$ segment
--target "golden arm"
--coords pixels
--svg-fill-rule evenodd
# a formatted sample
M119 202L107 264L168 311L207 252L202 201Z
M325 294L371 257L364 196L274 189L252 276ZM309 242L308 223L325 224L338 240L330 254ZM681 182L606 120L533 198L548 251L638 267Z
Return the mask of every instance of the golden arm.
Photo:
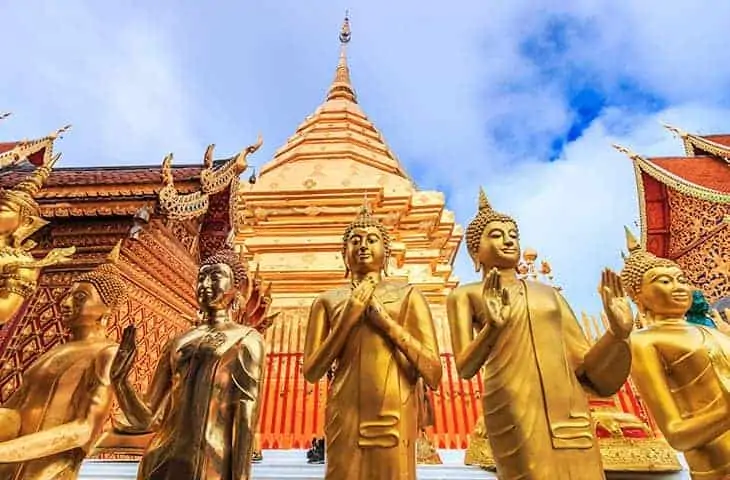
M110 385L109 372L117 347L113 346L102 351L95 364L95 374L96 380L90 393L90 398L88 407L81 417L77 420L16 438L0 444L0 463L10 463L25 462L58 454L67 451L79 448L88 453L95 445L101 433L110 411L113 397L113 391Z
M303 362L303 373L306 380L311 383L317 383L327 372L344 347L348 336L352 328L359 318L350 313L350 309L346 305L339 321L329 322L330 311L328 313L324 298L319 297L312 304L308 321ZM334 326L330 330L328 326L334 322Z
M627 380L631 370L632 358L631 349L628 339L618 339L609 331L603 334L594 345L590 345L571 308L560 294L555 292L560 306L563 338L569 359L574 369L576 378L600 396L607 397L616 393Z
M232 457L232 480L248 480L250 476L250 469L261 402L260 398L263 367L265 359L265 345L263 337L254 331L246 337L246 341L241 347L238 358L238 374L233 377L241 396L235 406Z
M426 384L433 389L438 389L442 375L442 368L433 321L430 309L422 293L415 288L411 288L408 294L407 318L404 327L390 316L380 301L374 295L371 304L375 311L377 325L403 354L423 378Z
M637 346L635 341L632 347L634 359L632 370L632 378L664 436L669 444L676 450L683 451L701 447L730 429L730 407L727 398L720 396L715 399L713 407L701 414L688 418L682 418L666 382L665 370L659 354L651 344Z
M167 396L172 385L172 374L169 361L172 339L160 355L155 372L144 396L140 396L126 376L113 385L120 408L127 422L114 421L114 430L123 433L148 433L159 410Z
M490 354L496 338L497 330L487 323L474 338L473 332L473 320L474 314L471 302L466 292L456 290L451 292L447 298L447 315L457 371L462 379L469 379L475 376L486 361Z

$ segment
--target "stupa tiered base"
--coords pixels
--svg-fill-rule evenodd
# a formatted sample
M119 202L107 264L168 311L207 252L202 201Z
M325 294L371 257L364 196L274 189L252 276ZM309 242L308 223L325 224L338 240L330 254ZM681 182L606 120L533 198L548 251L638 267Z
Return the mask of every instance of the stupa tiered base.
M253 465L253 480L320 480L324 478L324 465L310 465L306 463L306 450L264 450L263 455L263 462ZM496 474L476 467L464 465L464 450L439 450L443 465L418 465L418 480L484 480L497 479ZM81 471L80 480L136 480L137 462L131 461L126 462L99 460L86 460ZM643 479L660 480L686 480L690 478L686 471L674 473L642 474L638 473L608 473L608 479L615 480Z

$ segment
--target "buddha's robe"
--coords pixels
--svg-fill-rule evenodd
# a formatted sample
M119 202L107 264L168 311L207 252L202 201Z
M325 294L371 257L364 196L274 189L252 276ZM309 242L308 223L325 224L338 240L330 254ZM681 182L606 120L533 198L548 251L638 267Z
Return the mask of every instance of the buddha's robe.
M606 335L592 349L569 306L555 289L544 284L520 281L507 286L511 303L511 316L499 331L482 371L484 382L483 409L486 428L500 479L509 480L593 480L605 478L600 453L593 429L587 396L583 388L588 387L605 396L615 393L626 380L630 368L631 356L627 342ZM484 319L483 310L476 315Z
M101 436L104 423L108 418L112 404L113 395L108 372L118 345L109 340L104 339L96 341L72 341L51 349L43 355L24 373L22 385L0 410L0 419L7 418L10 411L19 413L20 423L15 440L0 444L0 451L12 442L35 439L22 445L18 454L27 457L43 456L25 462L0 464L0 480L74 480L84 458L94 447ZM66 434L48 435L54 427L66 430ZM42 454L53 450L63 450L50 454Z
M730 477L730 430L712 432L716 422L701 420L715 413L726 418L730 409L728 403L730 388L730 337L713 328L681 322L652 325L631 335L634 360L632 375L638 389L665 437L672 447L683 452L694 480L717 480Z
M424 379L429 386L436 388L439 380L441 368L435 331L429 308L422 294L407 284L381 281L374 293L390 316L406 330L409 349L418 352L419 364L415 366L368 318L362 318L353 328L340 353L336 356L334 374L329 385L325 419L326 461L326 480L416 480L416 458L415 447L418 436L419 399L416 386L419 376L426 372ZM343 318L351 289L329 291L314 302L310 314L305 352L305 362L324 341L331 329ZM366 311L364 317L374 313Z
M261 373L264 359L264 345L262 336L250 327L228 324L227 329L203 325L185 333L169 342L160 358L156 371L148 391L151 405L158 406L155 433L140 463L138 474L139 480L245 480L249 478L250 461L253 453L255 430L259 414ZM246 462L241 476L234 477L234 462Z

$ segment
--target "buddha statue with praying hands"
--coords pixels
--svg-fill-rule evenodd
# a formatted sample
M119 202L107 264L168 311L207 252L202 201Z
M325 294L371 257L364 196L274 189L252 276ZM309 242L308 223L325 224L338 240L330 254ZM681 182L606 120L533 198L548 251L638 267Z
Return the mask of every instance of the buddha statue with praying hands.
M345 230L343 237L343 257L351 282L349 286L323 293L312 304L307 328L303 364L304 377L308 382L316 383L334 366L333 375L329 383L325 418L326 480L416 480L416 443L419 433L419 403L417 387L420 377L428 387L438 388L442 372L434 324L429 307L423 295L408 283L384 279L390 251L390 236L365 204L356 218Z
M53 249L41 260L34 259L30 252L35 246L35 242L27 238L49 223L40 217L40 209L35 197L39 192L61 154L59 154L37 169L12 189L0 189L0 327L14 318L37 289L38 281L42 268L48 266L67 261L75 251L75 247Z
M124 419L116 422L115 428L119 433L138 434L155 432L140 463L138 475L139 480L249 480L261 397L262 368L265 357L264 338L253 328L235 321L238 311L245 303L241 293L247 291L249 277L237 253L225 247L203 261L199 269L197 284L197 295L203 321L195 327L169 341L162 353L151 382L143 396L137 393L128 378L135 356L135 332L133 327L126 327L112 370L112 380Z
M600 291L609 326L608 330L593 346L589 343L566 301L553 286L517 278L520 253L518 226L515 220L492 209L484 193L480 191L479 210L466 231L467 248L478 270L484 273L483 281L459 286L447 298L447 311L457 371L463 379L473 378L481 368L484 384L482 397L485 426L500 479L551 480L592 480L605 478L585 388L601 396L609 396L618 391L628 377L631 365L631 355L628 338L634 324L629 299L624 296L618 275L609 270L603 272Z
M110 415L114 391L110 384L110 371L118 345L106 337L107 324L114 312L126 299L126 284L114 264L118 257L120 248L118 244L110 256L110 261L78 277L60 302L60 308L64 323L70 332L70 340L47 351L25 371L21 386L0 409L0 480L71 480L76 478L83 459L95 446Z
M629 256L624 259L625 265L621 273L622 280L642 316L645 327L631 334L631 347L634 359L631 377L668 443L675 449L683 452L694 480L717 480L730 478L730 337L714 328L688 322L685 316L692 305L694 288L676 262L655 256L644 249L630 231L626 229Z

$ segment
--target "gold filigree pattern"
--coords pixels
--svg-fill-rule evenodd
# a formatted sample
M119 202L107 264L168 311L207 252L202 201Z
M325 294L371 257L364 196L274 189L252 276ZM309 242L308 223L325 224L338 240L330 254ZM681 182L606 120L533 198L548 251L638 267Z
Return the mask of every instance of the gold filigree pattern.
M730 233L724 220L730 213L730 205L714 203L697 199L668 189L669 200L671 207L670 228L672 232L670 243L670 251L674 260L681 266L693 284L701 286L708 300L713 302L730 295Z

